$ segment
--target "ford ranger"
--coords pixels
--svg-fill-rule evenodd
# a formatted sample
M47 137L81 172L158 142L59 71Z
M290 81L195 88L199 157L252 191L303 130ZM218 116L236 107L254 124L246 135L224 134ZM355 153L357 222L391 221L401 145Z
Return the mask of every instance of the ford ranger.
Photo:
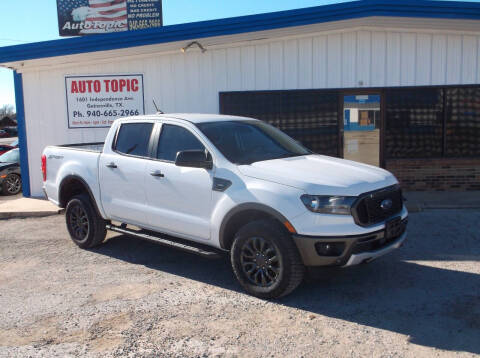
M315 154L278 129L262 121L244 117L198 114L159 114L115 120L104 143L96 143L46 147L42 156L43 188L48 199L65 210L66 224L73 243L85 249L101 244L105 239L107 230L160 243L208 257L215 257L224 252L229 254L235 276L246 291L260 298L274 298L288 294L301 283L307 267L330 266L349 266L371 261L401 246L406 237L407 211L403 203L402 193L396 178L386 170L356 162Z

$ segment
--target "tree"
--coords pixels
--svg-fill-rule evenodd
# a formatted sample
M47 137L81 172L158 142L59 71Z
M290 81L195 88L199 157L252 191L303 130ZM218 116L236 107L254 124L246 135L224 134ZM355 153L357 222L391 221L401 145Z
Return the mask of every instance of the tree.
M2 118L6 116L11 118L15 118L16 117L16 113L14 108L13 105L7 104L0 107L0 118Z

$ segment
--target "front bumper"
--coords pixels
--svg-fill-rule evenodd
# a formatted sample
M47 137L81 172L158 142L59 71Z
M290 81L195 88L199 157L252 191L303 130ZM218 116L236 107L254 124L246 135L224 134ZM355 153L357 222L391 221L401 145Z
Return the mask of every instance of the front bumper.
M350 266L369 261L386 254L394 250L402 245L406 238L406 229L408 221L407 216L401 220L401 226L397 235L387 238L385 230L380 230L365 234L357 235L320 237L316 236L293 235L294 241L299 251L305 266ZM318 247L323 244L330 244L339 245L343 248L342 252L337 255L324 255Z

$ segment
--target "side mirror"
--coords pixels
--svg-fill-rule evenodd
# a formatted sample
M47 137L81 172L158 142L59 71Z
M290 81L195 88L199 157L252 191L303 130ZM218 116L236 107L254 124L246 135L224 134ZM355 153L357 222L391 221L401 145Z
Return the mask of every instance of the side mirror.
M185 167L212 169L213 165L212 161L209 159L209 155L203 150L188 150L184 151L181 151L177 153L175 164L176 166Z

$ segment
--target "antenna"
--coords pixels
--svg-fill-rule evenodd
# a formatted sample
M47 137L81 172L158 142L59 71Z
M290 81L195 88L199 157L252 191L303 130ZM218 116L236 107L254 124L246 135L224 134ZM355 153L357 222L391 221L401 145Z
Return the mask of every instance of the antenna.
M158 114L164 114L164 112L159 109L156 103L154 98L152 98L153 103L156 110Z

